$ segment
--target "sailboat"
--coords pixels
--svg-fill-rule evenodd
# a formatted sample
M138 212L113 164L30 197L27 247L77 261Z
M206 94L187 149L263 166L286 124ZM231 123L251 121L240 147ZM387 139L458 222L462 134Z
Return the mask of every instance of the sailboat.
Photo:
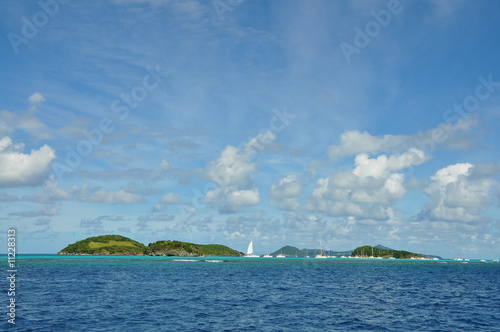
M249 244L247 249L247 253L246 253L245 257L259 257L259 255L255 255L253 252L253 239Z
M321 254L316 255L315 258L326 258L328 257L324 255L323 249L321 241L320 242Z
M268 253L269 254L266 254L262 257L267 258L272 258L273 256ZM270 252L270 248L268 245L268 252Z
M281 248L280 252L281 253L276 256L278 258L284 258L287 256L283 254L282 249L284 248Z

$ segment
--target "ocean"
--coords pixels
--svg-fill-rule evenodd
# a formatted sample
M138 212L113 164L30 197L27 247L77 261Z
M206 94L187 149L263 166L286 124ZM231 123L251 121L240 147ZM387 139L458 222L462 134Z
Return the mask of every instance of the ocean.
M194 258L115 256L38 256L18 256L16 263L15 325L7 322L8 316L4 314L4 331L275 331L500 331L500 263L440 261L277 258ZM6 297L3 311L8 312ZM10 287L6 281L4 289Z

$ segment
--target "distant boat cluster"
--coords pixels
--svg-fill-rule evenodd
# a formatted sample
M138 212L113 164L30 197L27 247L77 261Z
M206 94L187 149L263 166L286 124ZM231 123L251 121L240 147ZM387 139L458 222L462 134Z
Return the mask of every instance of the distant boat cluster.
M373 248L372 248L371 255L367 253L363 252L357 255L327 255L321 245L320 253L312 257L307 254L307 248L305 256L291 255L287 255L282 252L283 248L281 249L279 254L274 253L274 256L270 253L262 255L258 255L254 253L253 239L249 244L247 250L245 257L256 258L286 258L288 257L325 259L329 258L340 259L362 259L387 260L406 259L424 261L452 261L467 262L471 261L478 262L499 262L499 260L497 259L488 260L484 259L479 259L473 260L466 258L443 259L435 256L429 255L430 256L423 255L419 255L411 257L403 258L397 258L391 255L385 256L383 257L374 255ZM315 249L317 253L318 249Z

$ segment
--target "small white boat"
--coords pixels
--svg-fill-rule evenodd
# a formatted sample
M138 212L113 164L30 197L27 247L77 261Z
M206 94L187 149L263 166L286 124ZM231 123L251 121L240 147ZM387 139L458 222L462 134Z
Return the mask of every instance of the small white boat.
M327 257L324 253L321 241L320 242L320 254L316 255L315 258L320 258L320 259L324 258L328 258Z
M253 252L253 240L251 241L250 242L248 246L246 255L243 257L260 257L259 255L255 255Z
M265 254L264 256L263 254L263 258L272 258L273 256L269 254ZM270 248L268 245L268 252L270 252Z

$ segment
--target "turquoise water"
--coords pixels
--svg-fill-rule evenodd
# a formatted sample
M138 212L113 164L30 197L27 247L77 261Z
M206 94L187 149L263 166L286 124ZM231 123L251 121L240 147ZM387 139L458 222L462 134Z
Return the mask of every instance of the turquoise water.
M500 263L463 263L451 261L384 260L271 258L195 258L187 261L183 258L115 256L47 256L20 256L17 261L16 329L22 331L349 331L358 330L381 331L499 331L500 313ZM6 318L2 325L12 329Z

